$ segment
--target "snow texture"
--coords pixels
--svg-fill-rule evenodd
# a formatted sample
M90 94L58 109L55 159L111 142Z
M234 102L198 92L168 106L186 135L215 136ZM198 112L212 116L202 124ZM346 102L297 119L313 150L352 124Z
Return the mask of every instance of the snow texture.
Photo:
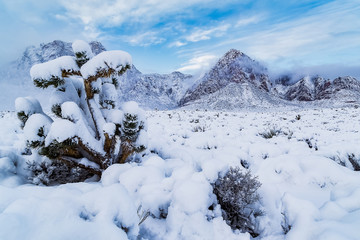
M20 97L15 100L15 106L16 112L22 112L22 111L27 115L37 113L43 113L43 111L39 102L36 98L32 97L28 96L30 97Z
M211 184L226 173L230 166L239 167L245 171L250 170L262 184L259 192L265 215L257 218L260 235L257 239L269 240L296 239L358 239L358 227L360 223L360 174L349 164L345 164L351 154L360 159L358 127L360 123L360 113L358 108L350 108L281 110L267 111L220 112L183 110L147 112L149 141L148 152L136 162L111 165L103 174L100 182L88 182L49 187L42 187L26 184L26 174L21 166L30 156L21 156L22 133L13 113L4 113L0 119L0 174L0 239L71 239L75 236L79 239L139 239L251 239L249 234L231 230L222 217L220 208L213 193ZM151 213L139 227L140 219L137 214L137 210ZM262 134L270 129L278 130L278 134L270 138L264 138ZM67 115L75 118L76 114L71 113L69 105ZM120 112L116 112L117 119L121 117Z
M62 70L69 71L79 71L79 69L74 59L74 57L68 56L63 56L48 62L37 64L32 67L30 71L31 78L34 80L35 79L49 79L53 77L63 78L62 77Z
M50 131L50 127L53 122L52 119L47 116L43 114L38 114L38 113L30 116L24 127L24 135L27 140L32 141L39 141L43 142L45 140L44 138L48 133ZM43 130L43 136L40 136L39 136L38 132L41 127Z
M51 127L45 140L45 146L48 146L51 142L55 140L59 142L62 142L68 139L70 139L76 136L77 136L77 129L76 124L68 120L64 119L56 119L51 125Z
M132 63L132 59L130 55L126 52L119 50L116 50L112 51L106 51L99 54L94 57L81 67L81 72L82 76L86 79L90 76L95 76L100 69L106 69L111 68L115 70L116 71L120 71L121 69L127 65L131 65Z
M72 48L74 53L85 53L87 57L91 58L93 57L93 53L89 44L86 42L82 40L77 40L72 43Z

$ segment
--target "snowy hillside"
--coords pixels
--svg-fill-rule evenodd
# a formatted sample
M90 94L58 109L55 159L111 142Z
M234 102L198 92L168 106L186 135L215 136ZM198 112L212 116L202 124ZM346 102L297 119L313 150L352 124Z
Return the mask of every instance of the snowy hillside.
M0 239L128 239L214 239L251 239L248 234L233 231L224 221L216 198L212 191L212 184L232 166L239 166L244 172L248 167L262 184L259 190L264 215L257 218L260 236L255 239L273 240L288 239L358 239L358 227L360 223L360 179L359 170L360 158L359 141L360 110L356 108L339 108L257 112L210 112L178 110L170 111L147 111L149 140L148 152L136 162L112 166L104 172L100 182L75 183L50 187L44 187L27 184L22 176L26 174L23 169L27 156L19 154L22 147L22 132L13 113L2 113L0 120L0 211ZM142 224L138 225L140 218L136 212L141 205L140 213L151 213Z
M149 109L158 109L163 110L177 108L180 100L194 78L190 75L183 74L179 72L175 72L168 74L143 74L134 66L123 75L120 77L119 86L119 92L120 100L124 102L127 101L136 101L143 107Z
M281 82L273 87L273 92L277 93L282 98L291 101L299 101L308 102L312 101L316 104L323 104L328 102L328 106L335 106L344 105L347 103L359 103L360 95L360 82L356 78L348 76L344 77L339 77L332 80L324 78L320 76L311 77L306 75L295 83L290 85L286 82Z

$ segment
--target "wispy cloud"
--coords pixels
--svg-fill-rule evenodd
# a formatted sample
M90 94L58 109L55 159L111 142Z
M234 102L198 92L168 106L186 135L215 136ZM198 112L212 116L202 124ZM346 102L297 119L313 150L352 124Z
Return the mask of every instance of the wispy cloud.
M146 66L154 70L164 72L179 69L185 71L204 70L214 58L208 56L220 56L231 48L236 48L246 53L251 57L268 63L269 69L273 66L288 67L304 65L320 65L338 63L350 64L360 60L358 54L360 50L360 5L354 0L289 1L233 0L187 0L134 0L130 1L120 0L85 0L81 1L63 0L18 0L10 1L0 0L0 30L3 34L0 43L4 46L12 46L17 52L8 48L0 49L0 62L12 56L17 57L26 46L59 39L69 41L82 38L86 40L100 40L109 49L122 49L130 52ZM156 61L146 62L150 57L143 56L145 46L152 61L156 56ZM145 66L136 66L141 69ZM162 69L156 70L160 65Z
M169 47L179 47L184 46L188 43L181 41L176 41L174 42L169 44Z
M220 25L212 28L204 29L196 29L196 30L184 39L187 41L192 42L196 42L209 39L212 37L219 37L225 34L228 29L229 29L230 25L228 24L222 24Z
M303 15L282 22L269 25L268 30L257 30L233 39L228 39L217 44L214 48L223 48L227 46L241 46L241 50L246 51L249 55L261 60L269 62L277 62L283 64L287 62L288 65L295 61L306 61L302 64L319 62L330 63L337 59L341 62L341 56L340 52L357 48L360 50L360 36L359 32L360 26L359 15L360 9L360 5L353 1L335 1L330 3L317 7ZM249 22L250 20L242 22L240 19L240 23L244 23ZM349 53L345 55L349 56Z
M192 58L184 64L182 64L183 66L176 71L179 71L189 73L193 73L198 72L202 70L205 70L212 66L215 61L217 60L217 56L210 54L203 54L205 55L196 56Z
M165 38L159 37L157 32L151 31L143 33L142 33L130 36L127 36L123 37L124 41L129 43L134 46L141 46L146 47L148 46L160 44L165 41Z
M255 15L250 17L244 18L242 18L237 21L235 25L235 27L241 27L246 26L248 25L257 23L263 20L265 18L261 15Z
M224 35L229 30L230 26L230 24L221 23L214 27L200 28L196 27L190 34L185 34L178 40L169 44L169 47L181 47L186 45L190 43L194 43L206 40L209 40L215 37L220 37Z

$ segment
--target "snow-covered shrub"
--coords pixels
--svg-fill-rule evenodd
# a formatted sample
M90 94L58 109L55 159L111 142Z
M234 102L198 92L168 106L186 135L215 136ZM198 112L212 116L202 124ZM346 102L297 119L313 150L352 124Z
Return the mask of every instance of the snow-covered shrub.
M355 154L351 153L352 154L348 154L348 159L352 166L355 172L356 171L360 171L360 157L356 157Z
M335 156L330 156L329 158L334 161L338 164L342 166L343 166L355 171L360 171L360 159L359 155L358 157L353 153L349 153L345 156L341 157L337 155Z
M266 139L269 139L273 137L277 136L281 133L281 129L277 129L276 127L273 127L261 133L259 133L259 135Z
M75 41L72 46L76 57L64 56L48 62L34 65L30 71L31 77L37 87L46 88L53 86L54 90L49 100L54 117L50 117L44 113L38 101L31 97L20 98L16 99L16 109L23 128L28 147L44 158L43 162L36 161L28 164L33 173L33 179L46 184L81 181L92 174L101 175L102 171L112 164L126 162L133 153L143 151L146 147L147 142L146 127L146 121L144 112L134 101L121 105L118 101L117 91L118 83L118 77L131 67L131 57L128 53L121 51L106 51L94 56L89 45L83 41Z
M251 175L250 171L243 172L239 167L231 168L223 177L219 177L214 186L214 192L221 207L223 217L228 225L233 229L238 229L244 232L249 232L254 237L258 236L257 225L255 219L258 216L262 215L263 213L259 206L260 197L257 191L261 184L257 179L258 178Z

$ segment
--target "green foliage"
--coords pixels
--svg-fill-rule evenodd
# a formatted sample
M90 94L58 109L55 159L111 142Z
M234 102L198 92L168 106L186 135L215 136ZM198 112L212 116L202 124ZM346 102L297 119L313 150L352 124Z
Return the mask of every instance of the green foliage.
M31 141L27 141L27 147L32 148L38 148L44 146L45 142L44 141L46 136L45 136L44 132L44 128L42 127L41 126L38 130L38 131L37 135L43 139L41 140Z
M79 68L84 65L84 64L90 60L90 59L86 54L86 52L82 51L84 52L76 52L75 54L76 60L75 60Z
M356 158L355 154L352 153L347 155L348 159L352 166L355 172L356 171L360 171L360 158Z
M56 116L61 118L62 117L61 108L60 104L54 104L51 108L51 110Z
M41 78L35 79L33 81L35 86L44 89L49 87L50 86L54 86L56 88L64 84L65 83L64 79L62 79L56 76L52 76L49 80L45 79L39 79Z
M18 118L21 122L21 128L23 129L25 125L25 124L27 121L29 117L29 116L27 113L26 115L24 111L19 111L21 112L17 112L17 116Z
M140 130L143 129L143 123L139 122L138 120L138 116L127 113L123 115L125 116L124 117L122 125L122 137L123 139L127 139L133 142L135 141L137 137Z
M47 157L50 159L55 159L64 154L64 152L71 148L76 146L76 144L72 139L68 139L62 142L59 142L55 140L53 141L47 146L42 147L39 151L39 154Z
M100 101L100 105L104 108L111 109L115 109L116 105L115 106L115 101L109 100L102 100L104 101Z
M114 77L112 79L112 83L115 87L117 90L119 86L119 84L118 80Z

